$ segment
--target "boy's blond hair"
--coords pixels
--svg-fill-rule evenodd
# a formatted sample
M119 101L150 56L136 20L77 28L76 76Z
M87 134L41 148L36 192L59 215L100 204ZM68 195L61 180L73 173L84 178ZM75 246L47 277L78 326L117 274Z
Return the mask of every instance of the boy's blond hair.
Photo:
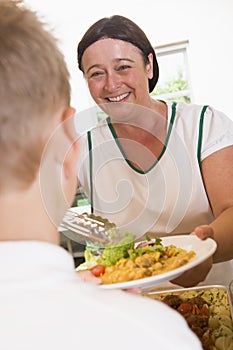
M1 167L0 176L0 192L5 188L11 186L24 187L30 185L34 180L38 170L43 149L48 137L53 114L63 106L70 105L70 95L69 74L62 53L58 50L56 39L44 28L43 23L39 21L35 13L25 7L21 1L0 0L0 6L0 163Z

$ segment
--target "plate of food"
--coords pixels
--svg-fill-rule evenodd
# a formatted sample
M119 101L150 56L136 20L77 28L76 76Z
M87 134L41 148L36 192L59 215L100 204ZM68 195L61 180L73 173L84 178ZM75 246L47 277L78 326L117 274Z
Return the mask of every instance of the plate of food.
M163 237L135 243L130 233L126 233L124 238L117 245L100 250L88 248L84 252L85 262L77 267L76 271L89 270L96 276L101 278L103 283L99 287L106 289L127 289L139 287L143 290L148 290L163 282L171 280L179 276L184 272L200 264L214 253L216 249L216 242L210 238L203 240L194 235L180 235Z

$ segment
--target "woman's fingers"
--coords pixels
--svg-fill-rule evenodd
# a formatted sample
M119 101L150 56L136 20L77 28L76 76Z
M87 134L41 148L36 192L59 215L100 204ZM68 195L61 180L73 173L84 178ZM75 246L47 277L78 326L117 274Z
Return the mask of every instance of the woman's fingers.
M192 233L193 234L197 235L200 239L213 238L214 238L214 232L212 228L208 225L202 225L197 227L196 227Z

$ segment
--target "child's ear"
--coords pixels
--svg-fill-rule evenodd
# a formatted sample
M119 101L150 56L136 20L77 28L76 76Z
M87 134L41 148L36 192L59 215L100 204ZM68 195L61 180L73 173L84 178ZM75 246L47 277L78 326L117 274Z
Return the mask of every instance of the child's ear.
M77 167L79 151L79 144L78 140L75 140L70 146L70 147L67 153L63 164L64 172L64 176L68 179L72 177L76 177L77 179Z
M61 121L63 125L64 130L67 137L72 140L76 140L77 136L74 124L74 118L73 118L76 111L74 108L69 106L63 112L61 117Z
M74 115L76 111L75 108L74 108L70 106L69 106L63 111L62 120L63 121L64 121L69 118L73 116Z
M75 129L74 120L75 109L74 108L69 106L63 113L63 124L65 133L68 139L69 139L70 145L69 149L65 157L64 166L64 176L68 178L76 176L77 178L77 165L79 149L78 141L78 136Z
M79 148L78 142L77 140L72 143L69 144L69 148L67 153L66 154L63 164L62 175L62 186L63 194L67 204L71 205L74 199L74 197L78 187L78 180L77 167Z

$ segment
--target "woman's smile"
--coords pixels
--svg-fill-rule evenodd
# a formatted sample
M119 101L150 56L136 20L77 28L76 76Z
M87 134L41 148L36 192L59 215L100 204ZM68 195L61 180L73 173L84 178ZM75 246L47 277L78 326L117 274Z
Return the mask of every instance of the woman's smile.
M125 93L120 95L119 95L115 97L108 97L107 100L111 102L121 102L126 100L126 98L131 94L129 93Z

